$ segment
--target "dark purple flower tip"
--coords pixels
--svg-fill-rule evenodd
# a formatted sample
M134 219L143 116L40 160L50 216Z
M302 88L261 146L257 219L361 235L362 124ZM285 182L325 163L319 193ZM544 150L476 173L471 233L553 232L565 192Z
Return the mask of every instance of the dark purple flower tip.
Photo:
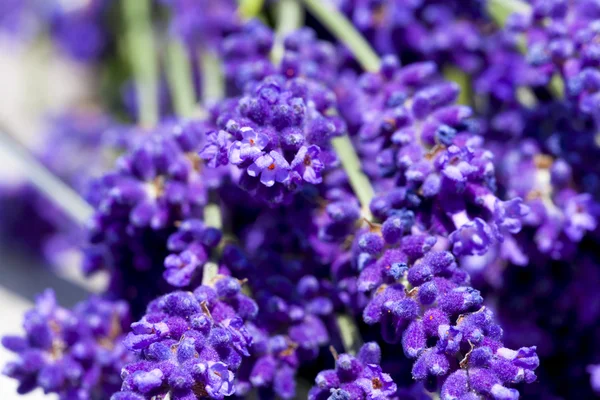
M236 296L241 291L241 287L240 283L237 279L230 277L226 277L219 280L215 283L215 289L219 297L226 298L230 298Z
M375 364L379 365L381 360L381 350L379 345L375 342L368 342L362 345L356 357L364 364Z
M476 367L485 368L489 367L489 363L493 357L493 353L490 347L486 346L482 346L484 347L479 347L472 350L469 355L468 360L470 367Z
M425 283L419 287L418 292L418 298L419 302L423 305L430 305L436 300L438 293L438 289L435 283L430 281Z
M416 301L410 298L406 298L398 301L394 301L390 300L383 304L384 311L390 313L396 317L407 320L412 320L417 317L419 310L419 306Z
M381 74L387 79L392 79L394 75L400 68L400 62L396 56L392 55L385 55L382 59L380 70Z
M445 294L439 301L440 309L450 315L456 315L467 311L470 309L478 307L483 303L483 299L480 294L480 292L470 287L459 287Z
M470 390L469 383L469 378L466 370L459 369L448 376L443 385L441 389L441 399L445 400L462 399L468 394Z
M403 237L400 243L400 247L404 253L408 256L410 260L414 261L418 259L423 257L435 244L437 240L435 236L419 235L411 235Z
M110 398L110 400L146 400L146 397L140 394L128 391L126 392L118 392L113 394Z
M133 382L135 386L136 390L143 394L147 394L158 388L163 385L164 373L159 369L157 368L147 372L143 371L138 371L133 374Z
M439 309L437 308L432 308L428 310L423 314L422 322L425 334L429 337L438 336L439 327L442 325L448 325L450 322L448 315Z
M315 383L318 388L325 390L331 389L340 386L341 384L340 380L335 370L325 370L318 373L317 377L315 379Z
M3 336L2 339L2 345L7 349L13 352L18 353L22 352L29 347L29 345L26 338L17 336Z
M277 367L277 362L274 357L270 356L265 356L258 359L254 365L251 372L250 376L250 380L253 386L257 387L261 387L266 386L271 384L274 378Z
M396 244L405 233L409 232L414 223L414 213L409 210L400 210L393 212L390 218L386 219L382 226L382 234L387 244Z
M383 249L384 245L384 241L382 237L377 233L372 232L368 232L361 235L358 239L358 245L361 251L373 255L379 254Z
M355 380L363 370L363 366L361 365L360 361L353 356L344 353L340 355L336 361L336 370L342 381L347 382Z
M423 322L416 320L412 322L404 332L402 339L402 344L405 355L410 358L417 358L426 347L427 340L423 323Z
M428 264L422 262L412 266L408 271L407 278L410 284L416 287L422 285L426 282L430 281L433 277L434 272L431 266Z
M437 349L433 348L425 351L420 355L413 366L412 373L413 379L418 380L423 380L430 376L445 376L450 371L450 361L446 355L437 351Z

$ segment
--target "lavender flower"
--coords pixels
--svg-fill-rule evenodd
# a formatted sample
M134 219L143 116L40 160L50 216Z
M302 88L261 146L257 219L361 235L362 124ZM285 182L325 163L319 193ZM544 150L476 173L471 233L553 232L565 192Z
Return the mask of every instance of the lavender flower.
M321 173L336 162L336 158L330 147L329 141L333 137L342 133L345 125L339 118L328 115L336 107L332 93L322 85L314 81L301 78L288 78L278 75L271 75L260 82L250 86L245 95L232 101L224 102L220 107L216 122L224 132L208 134L210 138L219 138L220 144L216 145L212 139L200 153L202 158L209 161L209 165L223 165L225 159L221 158L216 163L215 154L223 154L227 148L229 163L242 169L243 173L239 180L240 185L249 191L254 196L273 203L289 200L289 194L302 187L304 183L319 183L322 178Z
M207 189L219 184L221 173L218 169L212 170L213 174L204 174L200 169L196 153L202 144L202 132L205 128L204 123L195 121L182 124L167 124L158 128L154 133L145 137L119 159L117 170L107 174L97 181L92 202L96 207L96 213L89 229L90 246L86 250L85 271L90 274L99 269L109 269L112 278L110 290L116 297L136 298L135 315L144 309L147 301L169 290L167 282L161 278L164 270L163 263L171 251L167 247L168 236L176 234L177 226L183 221L200 219L207 200ZM178 275L172 268L178 269L182 262L169 259L169 281L178 285L184 285L197 276L190 271L187 277ZM141 297L136 288L140 271L147 276L149 283ZM185 240L193 240L193 233L189 232L192 237Z
M173 292L157 299L149 304L146 315L132 326L132 331L124 341L126 347L138 354L140 360L124 367L122 392L129 394L114 394L113 399L133 397L135 393L146 399L171 393L173 399L183 399L201 397L220 399L235 393L235 373L241 365L243 357L248 356L252 339L245 326L245 321L255 317L257 310L256 304L240 292L240 285L234 278L222 277L215 283L215 287L201 286L192 292Z
M383 373L380 365L381 351L377 342L370 342L363 345L356 357L349 354L341 354L336 359L335 370L325 370L320 372L315 379L315 385L309 393L309 400L346 399L384 399L391 398L395 395L397 388L390 375Z
M112 302L93 297L75 306L74 310L68 310L57 305L53 290L47 290L37 298L35 308L27 313L24 321L25 337L17 336L6 336L2 338L3 346L20 356L14 361L10 361L4 368L4 374L19 381L18 393L22 394L27 393L38 387L42 388L45 393L57 393L60 399L84 398L89 399L107 399L120 385L120 368L133 359L122 344L123 334L129 322L129 309L125 302Z
M425 243L426 237L406 236L396 250L396 260L404 260L406 266L400 276L390 274L389 260L385 259L364 269L360 279L369 279L373 282L365 288L374 288L372 298L362 314L367 324L380 323L384 340L393 343L400 341L407 357L416 359L412 372L414 380L423 380L429 377L448 377L441 389L441 398L449 399L467 395L470 391L496 399L518 398L519 392L506 386L524 381L530 383L537 379L533 371L540 363L534 347L514 351L503 347L502 340L502 328L493 322L493 313L482 305L483 299L478 291L468 286L468 275L457 267L453 256L449 252L430 251L431 245L416 247L416 243ZM432 346L428 345L432 338L437 342ZM457 364L456 357L462 360Z
M375 181L380 193L370 206L376 217L384 220L400 210L409 210L415 213L415 228L423 231L432 228L436 234L448 237L456 255L484 254L495 241L502 241L505 235L519 233L522 219L528 210L519 197L505 203L496 197L495 173L492 153L484 147L483 141L469 119L473 112L467 107L454 104L458 93L458 86L440 80L432 63L417 63L401 68L392 56L384 60L380 73L366 73L359 78L350 103L339 106L343 115L355 122L350 126L359 152L365 161L365 170ZM346 88L339 88L337 96L345 96Z

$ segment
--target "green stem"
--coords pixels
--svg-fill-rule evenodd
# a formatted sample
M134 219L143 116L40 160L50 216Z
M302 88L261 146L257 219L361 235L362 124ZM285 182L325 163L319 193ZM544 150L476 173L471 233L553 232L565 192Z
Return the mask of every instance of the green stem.
M262 9L264 4L264 0L238 0L239 5L238 6L238 12L241 17L245 19L249 19L254 18L258 16Z
M554 96L558 98L562 98L564 95L564 81L560 75L561 74L555 73L552 77L548 87L550 91Z
M35 187L64 212L77 223L83 226L89 221L94 212L93 208L76 192L49 170L29 152L30 151L14 137L8 133L0 132L0 150L4 149L6 152L5 158L13 159L18 162L19 166L18 170L24 173L26 177Z
M167 75L176 113L181 117L189 117L193 115L196 105L196 97L194 89L194 84L192 78L192 67L188 55L184 46L178 41L173 38L169 40L167 47Z
M222 219L221 210L219 206L215 203L211 201L204 209L204 222L206 226L216 228L222 230ZM202 285L209 285L213 283L214 279L218 274L218 264L212 260L211 256L211 260L206 263L203 268Z
M145 127L153 127L159 120L158 94L158 77L159 73L151 19L151 0L122 0L123 10L126 26L126 45L135 81L139 107L139 123Z
M275 34L276 40L271 52L271 60L276 66L280 63L284 53L284 38L304 24L304 11L297 0L280 0L275 4L276 26Z
M326 4L325 0L302 0L313 15L326 27L343 43L351 50L358 61L366 71L375 72L379 70L381 62L379 57L366 40L355 28L351 22L341 13L335 7Z
M515 13L525 14L526 15L531 14L532 10L531 6L522 0L487 0L487 9L488 13L497 24L502 27L504 26L509 16Z
M332 144L338 156L345 171L348 176L349 182L363 209L363 217L371 221L372 217L369 206L374 196L374 190L367 176L363 173L360 160L348 135L337 137L332 139Z
M215 228L222 229L222 219L221 210L219 206L214 203L209 203L204 210L204 222L206 226Z
M356 354L362 345L362 339L359 332L355 321L350 315L346 314L337 314L336 319L339 331L345 351L346 352L352 354Z
M325 5L321 0L303 0L306 6L341 42L345 43L354 54L365 70L374 72L379 70L381 61L369 44L347 19L343 14L333 7ZM374 196L374 190L367 176L363 173L360 160L348 135L332 139L332 144L348 176L350 184L362 207L364 216L368 221L372 219L369 207L370 203Z
M209 51L201 51L199 59L200 61L202 77L202 93L201 98L202 104L206 104L208 102L213 102L223 98L225 90L222 68L219 58L213 53Z
M471 96L471 83L469 75L460 69L456 67L452 66L448 66L444 68L443 74L445 78L456 83L460 86L460 92L457 101L458 104L468 105L471 104L470 98Z

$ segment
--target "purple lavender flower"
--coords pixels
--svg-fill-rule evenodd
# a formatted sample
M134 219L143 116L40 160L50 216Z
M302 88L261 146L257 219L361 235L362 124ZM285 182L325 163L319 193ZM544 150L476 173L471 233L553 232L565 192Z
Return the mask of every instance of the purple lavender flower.
M229 150L229 161L235 165L239 165L248 160L250 161L254 161L258 158L263 155L263 150L269 143L269 137L261 132L255 132L251 127L246 127L239 129L242 136L242 140L233 142Z
M80 3L75 6L66 6L59 2L54 2L50 9L49 21L53 37L64 50L70 55L76 59L84 62L97 60L102 56L109 40L108 26L104 20L107 16L107 12L110 0L93 0L84 3ZM49 11L44 9L43 12Z
M326 87L312 80L298 77L287 77L279 75L271 75L261 81L248 86L244 96L225 102L218 107L217 124L232 136L223 147L228 147L228 155L230 164L238 166L246 172L239 179L239 184L257 198L276 203L289 200L290 194L303 187L303 183L319 183L321 172L332 166L338 161L330 146L330 139L344 132L345 127L340 118L328 115L335 107L334 95ZM203 159L212 160L214 144L210 143L201 152Z
M124 367L122 392L135 393L147 399L170 392L174 399L184 399L202 397L221 399L235 392L235 374L242 362L242 358L248 356L252 338L246 328L245 321L256 316L257 308L255 303L240 292L240 285L233 277L220 277L214 288L202 285L192 292L174 292L159 298L149 304L146 315L139 321L132 324L132 331L124 341L126 347L138 354L140 360ZM113 398L118 399L127 395L117 393Z
M420 241L418 237L406 237L404 242L395 251L405 252L405 260L412 260L400 277L386 276L388 261L374 266L380 270L379 286L373 292L371 300L363 312L365 323L372 324L380 323L384 340L393 343L401 341L405 354L410 358L416 359L412 372L414 380L423 380L429 377L441 377L449 375L441 390L442 398L461 397L471 390L496 399L508 398L518 398L518 392L504 385L523 382L531 383L537 378L533 372L539 363L535 347L519 349L515 351L504 348L502 342L502 329L493 322L493 313L482 305L483 300L478 291L468 286L468 275L458 268L451 253L421 250L415 254L411 242ZM464 348L469 349L458 365L453 361ZM413 289L407 290L403 282L409 283ZM471 385L462 383L465 379L470 379ZM428 345L433 337L436 343L432 346ZM457 393L459 387L464 393Z
M220 168L200 170L200 162L196 154L203 145L203 134L207 125L198 121L190 121L185 123L165 124L141 139L117 161L117 170L102 177L97 181L93 195L90 199L97 210L88 230L90 245L86 250L87 256L83 266L88 274L100 269L111 271L110 293L120 298L135 299L134 314L141 313L150 299L170 290L170 286L162 277L164 270L163 263L169 254L176 253L167 261L169 281L184 286L199 275L193 272L204 263L207 249L217 245L213 243L201 251L202 244L193 246L197 251L192 258L190 253L180 255L186 248L177 251L168 249L168 237L176 233L178 226L186 220L201 220L207 199L207 190L222 183L222 172ZM136 289L141 273L147 277L145 290L142 294ZM192 230L187 233L180 233L189 244L194 241L194 235L203 235ZM183 224L184 231L190 224ZM177 242L177 235L172 241Z
M167 242L168 249L171 253L166 257L164 265L166 269L163 276L167 282L176 287L184 287L189 285L199 277L202 268L209 258L211 250L216 248L221 241L222 234L218 229L210 227L206 227L202 221L197 219L189 219L181 223L177 231L170 236Z
M321 171L323 170L324 166L323 162L319 159L320 149L317 145L312 145L309 147L304 146L300 148L291 164L291 169L295 172L297 172L304 181L314 184L318 184L322 182Z
M528 210L517 197L504 203L496 197L494 155L485 148L481 135L469 119L473 114L469 107L454 104L459 91L455 84L442 81L437 75L435 65L430 62L417 63L401 68L393 57L386 57L379 73L367 73L358 78L351 96L345 95L346 87L338 88L338 96L345 96L353 100L340 105L341 114L354 123L350 125L350 133L354 135L354 142L364 162L365 171L374 181L378 195L371 205L374 215L383 221L401 210L413 212L415 228L422 231L431 229L438 235L448 237L455 255L485 254L492 244L520 231L522 220Z
M74 310L68 310L58 306L52 290L47 290L37 298L35 308L27 313L24 321L25 337L17 336L6 336L2 338L2 345L19 356L17 360L8 362L3 370L4 374L19 381L18 393L25 394L40 386L47 393L57 393L60 399L83 398L96 399L107 398L120 386L120 368L133 359L122 344L123 334L129 323L129 309L125 302L112 302L93 297L75 306Z
M325 370L320 372L315 379L315 385L309 393L309 400L346 399L383 399L392 398L396 393L397 387L390 376L382 371L380 365L381 351L378 344L374 342L370 342L363 345L356 358L349 354L341 354L336 359L336 365L334 370Z

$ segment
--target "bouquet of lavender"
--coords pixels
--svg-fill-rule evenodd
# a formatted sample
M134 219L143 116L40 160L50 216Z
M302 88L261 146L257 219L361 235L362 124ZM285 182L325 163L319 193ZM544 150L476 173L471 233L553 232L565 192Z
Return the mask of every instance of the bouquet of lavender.
M41 294L23 320L24 333L4 336L1 344L16 355L4 367L4 374L18 381L18 394L39 388L64 400L189 400L234 398L336 400L396 399L487 400L590 398L600 391L600 294L600 260L597 256L600 173L595 161L600 153L600 5L595 0L492 0L470 1L412 0L159 0L103 0L66 10L63 3L41 8L37 3L0 6L0 24L14 30L17 21L3 15L38 15L54 43L90 68L105 72L101 120L80 119L76 130L65 119L56 123L57 140L51 140L38 159L19 149L30 180L44 195L36 200L61 216L49 221L57 232L79 232L71 242L83 256L77 272L84 277L106 276L106 286L71 309L59 306L51 289ZM85 145L71 146L82 141L83 126L93 133ZM1 144L15 146L6 134Z

